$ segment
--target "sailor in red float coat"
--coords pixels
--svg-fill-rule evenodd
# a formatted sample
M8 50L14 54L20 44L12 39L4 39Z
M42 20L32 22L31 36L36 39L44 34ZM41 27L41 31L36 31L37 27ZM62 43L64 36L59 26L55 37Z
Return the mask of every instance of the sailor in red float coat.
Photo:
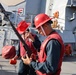
M29 55L26 55L26 58L21 57L23 58L22 59L24 63L24 64L29 65L33 67L37 73L37 75L60 75L61 68L63 56L64 56L64 45L62 39L59 34L55 31L53 30L51 26L52 22L51 18L47 15L43 13L41 13L37 15L34 20L35 26L41 35L46 36L48 36L46 38L41 45L39 55L39 59L37 63L37 61L29 60L31 59L27 56Z
M39 40L38 37L31 33L30 32L28 28L29 26L25 21L21 21L18 25L16 29L17 29L17 31L21 34L23 39L24 39L26 43L32 51L33 54L31 56L34 60L35 62L37 50L39 49L40 45L41 45ZM29 66L24 64L22 60L21 59L19 66L18 75L29 75L27 74L32 75L30 74L35 75L36 75L36 73L33 68ZM22 44L22 42L20 42L19 45L18 49L16 53L16 55L13 59L17 60L16 59L18 58L23 56L23 58L26 54L26 50L24 50L24 48Z
M37 44L38 40L37 42L36 39L37 40L37 36L31 33L30 33L34 38L35 39L33 43L32 40L30 38L26 38L25 41L29 48L31 49L32 53L31 55L32 59L36 61L37 53L37 49L39 49L34 47L34 42L36 41L36 42ZM20 73L22 71L21 67L19 71L19 75L23 75L22 74L26 75L26 72L27 74L31 75L31 74L35 75L35 73L33 69L34 68L29 67L29 66L24 64L23 67L26 69L23 69L23 71L24 72ZM26 53L26 51L23 46L21 42L20 43L20 56L23 57L21 56L25 57ZM25 35L29 35L28 34L27 30ZM23 64L22 62L24 61L20 60L23 61L19 64ZM27 69L28 70L28 74L27 71Z
M44 41L41 46L41 47L38 58L39 58L38 62L41 62L39 63L47 61L46 60L46 56L47 58L45 51L46 44L47 44L49 40L54 39L58 40L61 45L61 53L59 62L57 70L55 74L56 75L60 75L61 68L63 56L64 54L64 45L60 35L56 32L53 32L53 34L49 35ZM50 73L48 74L40 72L41 71L36 71L38 75L53 75Z
M38 37L33 34L31 32L30 35L31 33L34 38L35 39L33 43L32 40L28 38L26 39L25 40L26 43L32 51L32 55L30 56L34 59L32 60L36 60L37 54L37 49L39 48L36 47L34 47L34 44L38 44L38 47L39 47L39 42ZM18 75L27 75L27 74L31 75L31 74L35 75L35 73L33 69L34 68L31 68L27 65L24 64L22 60L21 59L19 66L19 68ZM20 55L20 57L24 57L26 55L26 51L23 46L21 42L20 42L19 46L20 45L18 50L17 53L18 58ZM29 70L30 70L30 71L29 72Z

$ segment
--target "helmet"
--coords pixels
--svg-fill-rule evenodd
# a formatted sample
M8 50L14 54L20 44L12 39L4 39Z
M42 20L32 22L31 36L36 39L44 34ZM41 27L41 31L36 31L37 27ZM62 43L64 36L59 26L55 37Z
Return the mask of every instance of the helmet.
M30 24L31 23L26 23L25 21L21 21L18 25L16 29L17 29L17 31L21 34L25 32L23 31L26 31Z
M34 22L37 29L39 27L48 21L52 19L47 15L43 13L41 14L39 14L35 17Z

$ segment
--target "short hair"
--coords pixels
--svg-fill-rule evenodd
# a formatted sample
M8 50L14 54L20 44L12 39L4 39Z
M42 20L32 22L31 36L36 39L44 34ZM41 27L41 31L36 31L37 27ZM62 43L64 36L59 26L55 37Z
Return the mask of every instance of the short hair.
M29 32L30 30L29 29L25 30Z
M50 20L45 23L53 24L52 23L54 22Z

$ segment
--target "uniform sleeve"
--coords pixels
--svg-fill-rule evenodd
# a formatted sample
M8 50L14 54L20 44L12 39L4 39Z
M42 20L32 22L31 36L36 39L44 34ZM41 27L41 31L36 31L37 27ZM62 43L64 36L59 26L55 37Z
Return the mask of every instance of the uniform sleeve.
M60 55L61 46L59 42L56 40L50 40L47 45L46 47L46 51L47 57L45 62L41 63L32 61L30 65L36 70L38 70L42 72L43 73L55 73L57 69L59 61Z
M20 54L20 41L18 45L18 51L17 49L16 54L19 58Z
M34 47L39 51L41 44L41 43L37 36L35 36L35 41L33 43Z

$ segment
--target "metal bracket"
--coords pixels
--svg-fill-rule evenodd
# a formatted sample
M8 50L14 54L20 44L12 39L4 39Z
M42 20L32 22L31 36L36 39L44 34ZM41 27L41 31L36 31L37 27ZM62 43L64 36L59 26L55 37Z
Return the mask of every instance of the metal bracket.
M75 13L73 13L73 17L68 20L73 21L75 18Z

